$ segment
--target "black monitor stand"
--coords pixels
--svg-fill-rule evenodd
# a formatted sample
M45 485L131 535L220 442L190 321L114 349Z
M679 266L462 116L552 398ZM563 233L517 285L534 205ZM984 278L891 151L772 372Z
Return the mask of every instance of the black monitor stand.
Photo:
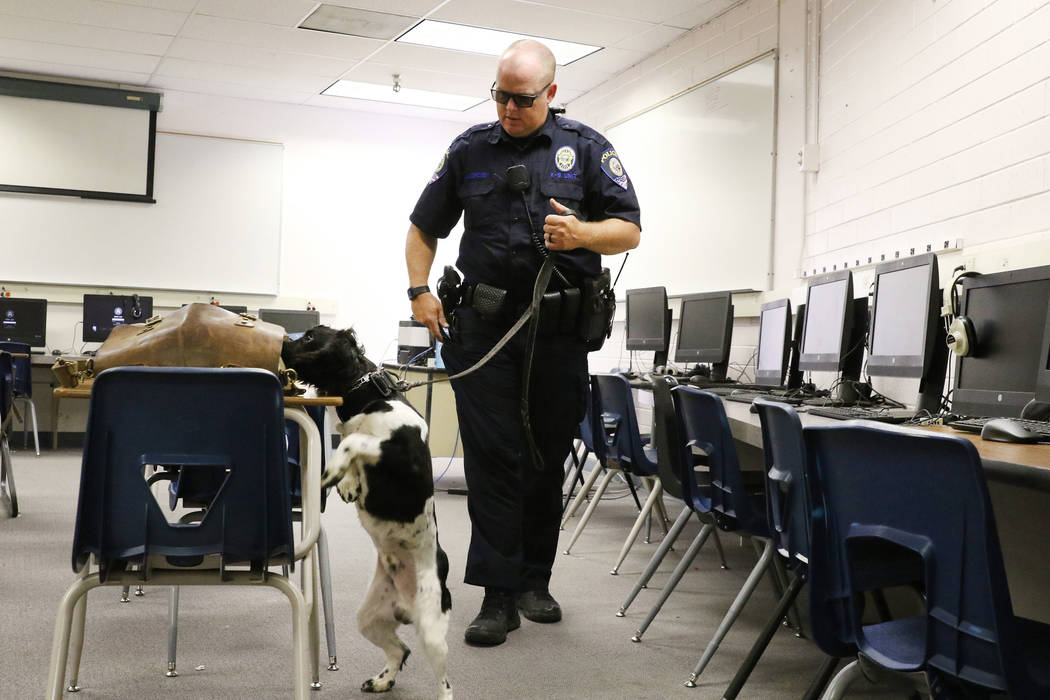
M949 352L946 343L946 331L937 311L937 300L943 299L943 292L940 289L933 303L934 308L931 317L935 325L932 354L928 359L928 363L920 380L916 406L918 411L928 411L930 415L936 415L941 410L945 378L947 370Z
M663 350L659 351L655 351L653 365L655 367L666 367L668 362L668 355L670 343L670 339L672 320L672 312L669 308L665 310L665 320Z
M859 397L855 384L860 381L865 341L868 324L867 306L868 302L867 297L862 297L851 301L852 324L846 345L847 353L842 363L841 378L838 399L848 405L856 403Z
M795 390L802 388L803 373L799 368L799 359L801 352L802 339L804 328L804 322L806 305L804 303L797 306L795 314L795 320L792 340L790 344L790 356L787 375L786 389Z

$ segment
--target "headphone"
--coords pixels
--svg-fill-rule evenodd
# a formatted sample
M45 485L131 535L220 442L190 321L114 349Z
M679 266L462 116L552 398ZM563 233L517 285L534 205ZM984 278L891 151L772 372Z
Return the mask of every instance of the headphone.
M955 268L949 291L949 303L942 308L942 316L948 320L946 343L949 349L959 357L971 355L975 350L977 339L974 325L971 319L960 314L960 302L959 289L964 278L979 276L978 272L965 270L962 266Z

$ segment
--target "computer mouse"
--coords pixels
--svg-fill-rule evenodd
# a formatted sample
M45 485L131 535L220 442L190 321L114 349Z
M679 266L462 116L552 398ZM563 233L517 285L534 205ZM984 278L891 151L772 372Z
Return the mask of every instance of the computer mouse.
M1007 418L997 418L987 421L981 431L981 439L1009 443L1034 443L1043 439L1040 434L1029 430L1017 421Z

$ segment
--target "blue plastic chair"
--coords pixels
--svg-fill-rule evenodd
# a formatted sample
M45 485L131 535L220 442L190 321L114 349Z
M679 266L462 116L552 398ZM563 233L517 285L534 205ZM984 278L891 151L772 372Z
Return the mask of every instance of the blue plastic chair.
M60 603L51 658L48 698L61 698L68 652L73 651L71 691L76 685L83 639L87 591L101 585L268 585L283 592L292 604L296 699L308 695L309 611L302 592L285 576L269 572L270 566L292 565L311 550L313 542L294 543L284 435L283 395L275 375L262 370L234 369L125 367L102 372L94 382L88 418L72 556L73 568L79 575ZM226 475L202 522L190 524L169 524L144 479L147 466L211 468ZM310 527L317 528L316 506L311 506Z
M7 352L0 352L0 500L6 507L8 513L12 518L18 516L19 510L8 439L13 413L12 373L13 373L12 357Z
M32 375L31 360L29 356L31 348L29 344L11 341L0 341L0 351L16 354L25 356L13 358L14 382L12 389L14 399L23 401L24 408L27 409L32 421L35 450L36 455L40 456L37 415L35 405L32 399ZM28 444L28 421L23 420L23 438L24 446Z
M775 549L792 575L788 585L751 650L722 696L724 700L736 698L778 628L808 580L810 551L810 522L811 505L805 477L806 451L802 426L797 413L791 406L757 397L754 402L760 419L766 470L766 517ZM834 667L833 663L825 665L807 696L825 685Z
M709 537L713 534L722 569L728 568L710 509L710 498L704 493L709 490L709 483L701 487L697 481L698 475L694 468L706 464L706 457L692 455L683 437L671 390L666 378L660 378L653 382L653 438L657 452L657 474L664 494L683 501L683 508L661 542L617 613L617 617L624 617L627 610L649 581L691 517L695 514L702 524L686 556L690 562ZM682 481L686 477L697 486L691 491L684 487ZM676 583L684 572L683 568L672 580ZM695 494L695 499L687 496L687 492Z
M594 405L594 393L588 380L585 414L578 427L578 432L575 440L579 442L579 447L575 443L570 455L573 466L569 471L562 489L567 489L566 499L563 508L563 518L572 517L566 515L570 506L573 502L573 494L577 480L586 491L590 488L583 476L583 467L587 462L590 455L594 454L599 470L591 472L596 479L604 464L604 457L602 451L605 443L594 441L595 431L593 423L597 414Z
M598 438L604 441L605 462L606 470L587 509L581 518L563 553L569 555L613 477L621 472L631 486L631 475L638 476L649 490L649 495L621 549L620 555L613 569L614 574L626 556L646 519L656 506L662 523L667 523L659 496L662 489L657 477L656 452L639 427L630 386L626 378L619 374L593 374L591 378L592 395L601 426ZM592 429L599 432L599 427L596 423Z
M686 685L692 687L714 654L761 579L773 562L773 543L769 536L761 496L748 493L739 464L735 445L721 399L716 395L687 386L674 387L675 403L686 444L706 455L711 475L710 508L720 529L748 536L762 545L758 560L716 631ZM676 584L675 579L665 590L663 595L632 640L639 640ZM705 500L690 473L681 478L692 500L701 503ZM780 584L773 569L773 585L779 596L782 592ZM689 563L684 556L679 568L683 574Z
M865 664L894 672L926 671L932 686L941 689L963 688L969 698L993 690L1018 700L1050 697L1050 626L1013 615L994 517L979 455L969 440L899 427L859 423L808 428L805 432L808 453L807 478L814 494L810 595L813 638L826 653L838 656L855 644ZM872 551L906 551L924 566L925 613L895 620L869 623L858 613L854 597L873 585L871 572L858 572L857 559ZM860 662L854 661L834 678L825 698L839 698L860 671Z

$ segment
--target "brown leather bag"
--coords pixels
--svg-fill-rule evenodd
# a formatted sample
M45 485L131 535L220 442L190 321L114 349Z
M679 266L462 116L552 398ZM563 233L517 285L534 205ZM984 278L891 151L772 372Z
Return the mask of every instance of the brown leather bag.
M92 365L96 375L111 367L135 365L181 367L255 367L279 374L281 352L285 331L281 326L259 320L249 314L237 314L210 304L191 303L164 317L155 316L144 323L115 326L97 352Z

